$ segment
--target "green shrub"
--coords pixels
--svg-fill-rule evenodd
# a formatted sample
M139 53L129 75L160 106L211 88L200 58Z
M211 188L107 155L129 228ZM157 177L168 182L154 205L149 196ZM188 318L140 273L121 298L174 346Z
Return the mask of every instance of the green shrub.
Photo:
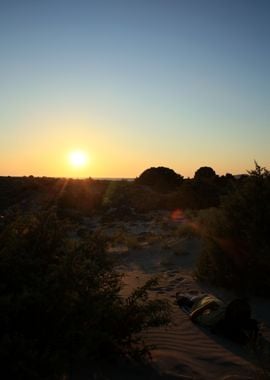
M183 237L190 238L196 237L200 234L199 233L196 229L195 225L194 224L189 222L185 222L178 227L176 231L176 236L185 238Z
M136 289L127 300L121 296L121 275L114 270L112 258L105 253L105 241L98 236L91 236L82 241L74 241L71 237L69 228L53 214L47 213L37 216L21 217L8 226L0 237L0 344L1 370L4 377L18 379L52 379L67 372L76 363L86 360L90 363L121 355L131 357L143 355L147 350L139 334L144 328L165 324L169 318L167 303L157 300L149 300L147 292L154 284L154 280L147 283L141 288Z
M204 217L201 215L200 225L204 235L204 239L213 241L210 244L206 242L205 248L198 262L197 271L198 275L223 285L228 284L233 287L241 288L249 292L264 295L269 295L270 287L269 273L270 265L270 176L268 171L255 163L255 170L248 172L249 175L238 181L235 185L233 190L223 199L219 208L211 210ZM229 275L230 281L225 280ZM215 270L211 267L214 266Z
M235 269L232 260L227 256L225 251L222 248L221 244L214 240L209 238L207 239L205 238L203 242L201 254L199 256L197 260L196 267L196 273L198 278L202 280L210 282L216 285L222 285L220 286L230 287L234 285L236 280L234 277Z

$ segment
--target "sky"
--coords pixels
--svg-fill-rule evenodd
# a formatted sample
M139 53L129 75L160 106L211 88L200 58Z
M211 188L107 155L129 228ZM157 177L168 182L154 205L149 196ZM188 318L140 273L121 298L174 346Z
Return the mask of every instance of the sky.
M0 175L9 175L119 177L136 177L145 169L154 166L167 166L188 178L201 166L211 166L219 175L227 173L239 174L253 168L254 158L262 166L270 167L269 145L270 137L270 0L34 0L0 0ZM87 165L80 167L72 166L68 159L70 153L78 150L85 152L88 156Z

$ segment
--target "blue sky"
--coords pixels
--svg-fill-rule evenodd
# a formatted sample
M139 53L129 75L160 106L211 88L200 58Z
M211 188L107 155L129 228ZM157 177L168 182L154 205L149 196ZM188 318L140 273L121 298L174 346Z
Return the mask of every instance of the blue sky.
M72 149L83 149L91 156L91 162L84 175L118 177L133 177L149 166L166 165L186 176L192 176L197 167L210 165L220 174L228 172L239 173L251 168L255 158L261 165L269 167L270 109L270 2L261 0L200 0L74 1L26 0L22 1L2 0L0 6L0 175L72 175L65 157Z

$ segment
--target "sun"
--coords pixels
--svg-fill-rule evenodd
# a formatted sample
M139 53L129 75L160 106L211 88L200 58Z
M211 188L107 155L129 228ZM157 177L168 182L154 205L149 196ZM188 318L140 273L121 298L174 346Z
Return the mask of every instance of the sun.
M71 165L75 168L81 168L86 166L88 159L88 157L86 153L78 150L79 151L74 151L70 152L69 157L69 161Z

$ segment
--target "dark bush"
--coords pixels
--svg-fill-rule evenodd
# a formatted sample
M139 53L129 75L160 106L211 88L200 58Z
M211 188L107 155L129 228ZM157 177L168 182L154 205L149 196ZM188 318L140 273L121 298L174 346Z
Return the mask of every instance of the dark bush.
M228 288L237 286L239 288L238 278L236 274L237 269L232 258L223 246L222 241L207 237L203 242L202 250L198 258L197 263L197 273L199 278L206 281L218 286L222 286Z
M201 167L195 172L194 177L194 179L197 180L208 180L216 177L216 174L214 170L210 167Z
M69 179L63 180L62 188L55 200L57 202L58 210L59 214L68 214L67 211L69 211L69 215L72 215L71 209L74 213L74 211L82 215L88 216L101 207L109 185L109 181L97 181L90 178L82 180Z
M242 288L250 292L254 292L265 295L269 294L270 288L269 272L270 268L270 178L269 172L265 169L256 164L255 170L250 171L248 176L235 183L233 191L223 198L220 208L207 215L209 217L202 222L205 230L205 238L214 240L215 244L218 248L219 253L213 247L207 248L207 253L204 252L199 261L198 270L199 277L206 278L213 275L206 269L209 262L217 264L222 254L223 265L217 268L213 274L217 282L222 282L226 275L225 270L229 266L231 273L229 286Z
M77 362L85 361L89 364L122 355L126 357L136 357L144 354L147 350L139 333L142 329L163 324L168 321L168 308L166 302L149 300L147 292L154 284L154 279L138 289L126 300L121 295L121 276L115 271L111 257L105 253L105 241L99 236L91 236L80 242L71 238L71 229L62 222L60 223L54 214L47 213L39 216L32 215L19 218L7 227L0 236L0 352L2 377L13 379L53 379L70 371Z
M179 187L183 181L183 177L175 172L171 169L164 167L153 167L146 170L136 179L136 183L141 185L145 185L150 187L156 191L162 192L166 192L173 191Z

